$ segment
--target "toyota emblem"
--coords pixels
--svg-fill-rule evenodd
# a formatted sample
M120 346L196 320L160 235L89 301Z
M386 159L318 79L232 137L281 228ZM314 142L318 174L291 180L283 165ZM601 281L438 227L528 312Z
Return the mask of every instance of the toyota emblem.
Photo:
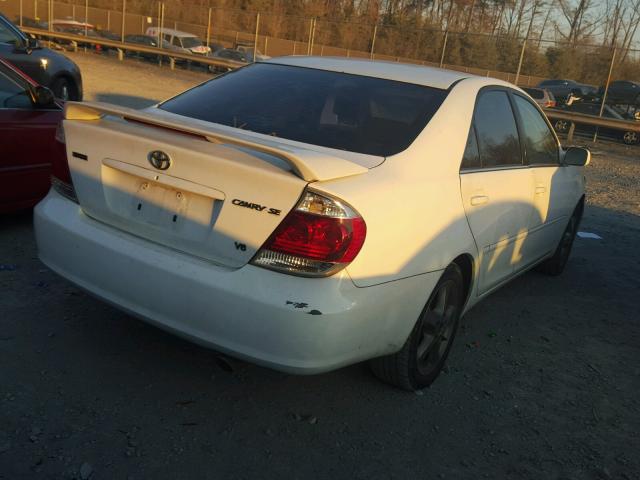
M162 151L157 150L149 153L147 157L151 165L155 168L159 170L166 170L170 167L171 163L171 159L168 154Z

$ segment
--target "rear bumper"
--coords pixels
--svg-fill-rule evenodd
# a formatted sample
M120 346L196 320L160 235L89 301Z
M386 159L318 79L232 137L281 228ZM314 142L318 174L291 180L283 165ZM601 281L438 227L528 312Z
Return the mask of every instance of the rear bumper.
M34 223L40 259L50 268L79 286L109 303L155 325L208 347L279 370L295 373L318 373L396 351L402 347L431 291L442 273L435 272L368 288L357 288L344 271L329 278L313 279L286 275L248 265L236 270L226 269L133 236L96 221L85 215L78 205L62 197L53 190L34 210Z

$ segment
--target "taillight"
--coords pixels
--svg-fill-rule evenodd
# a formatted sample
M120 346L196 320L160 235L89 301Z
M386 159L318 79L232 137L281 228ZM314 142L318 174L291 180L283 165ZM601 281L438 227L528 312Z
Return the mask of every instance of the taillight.
M254 265L292 274L318 277L332 275L353 261L363 245L366 235L366 224L360 215L347 205L330 197L306 190L296 207L288 214L252 260Z
M60 122L57 127L55 134L55 144L53 149L52 162L52 174L51 179L52 187L60 194L77 203L78 201L73 184L66 156L66 152L65 137L62 122Z

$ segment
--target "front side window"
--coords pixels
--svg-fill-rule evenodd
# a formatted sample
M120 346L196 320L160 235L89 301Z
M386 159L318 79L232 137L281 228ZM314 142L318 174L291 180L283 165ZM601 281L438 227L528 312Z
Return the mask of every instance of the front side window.
M503 91L487 91L480 94L475 109L474 118L482 168L522 165L522 158L518 134L515 119L507 93Z
M202 43L198 38L194 37L183 37L182 39L182 43L184 48L194 48L199 47L204 45Z
M389 156L405 150L424 128L441 105L447 94L445 90L407 83L309 68L263 63L245 67L202 84L160 105L161 109L181 115L219 124L319 146L378 156Z
M519 113L522 127L521 132L521 138L524 142L526 152L527 160L530 165L551 164L557 164L559 160L559 151L557 142L548 125L537 108L532 105L529 101L518 95L513 95L516 107Z

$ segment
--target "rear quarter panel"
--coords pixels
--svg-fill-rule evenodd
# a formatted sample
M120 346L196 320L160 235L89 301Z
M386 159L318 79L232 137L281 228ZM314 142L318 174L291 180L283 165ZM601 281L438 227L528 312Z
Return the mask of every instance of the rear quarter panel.
M459 167L465 147L477 91L489 81L482 78L464 80L456 85L432 120L408 149L387 159L384 163L365 174L334 181L312 184L313 187L343 199L352 205L363 217L367 226L367 237L360 253L347 269L356 286L364 287L444 269L459 255L467 253L477 258L477 250L466 219L460 192Z

